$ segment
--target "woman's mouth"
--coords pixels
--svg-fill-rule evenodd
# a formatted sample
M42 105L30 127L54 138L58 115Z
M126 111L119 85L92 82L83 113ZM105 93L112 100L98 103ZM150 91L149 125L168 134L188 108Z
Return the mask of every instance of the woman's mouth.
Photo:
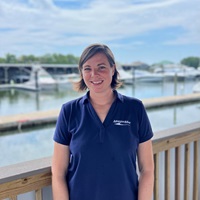
M103 80L99 81L91 81L92 84L97 85L101 84L103 81Z

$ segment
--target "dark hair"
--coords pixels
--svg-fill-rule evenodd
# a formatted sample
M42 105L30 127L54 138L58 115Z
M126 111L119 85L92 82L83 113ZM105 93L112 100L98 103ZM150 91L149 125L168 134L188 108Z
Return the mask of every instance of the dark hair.
M74 85L74 89L78 91L83 91L87 89L87 87L83 79L82 74L82 68L84 63L93 56L98 53L102 53L106 56L111 67L114 67L115 65L115 71L112 80L111 84L111 88L115 89L121 86L122 84L118 79L119 73L116 68L116 66L114 56L112 52L109 48L109 47L103 44L92 44L87 47L86 47L81 56L79 60L79 73L80 71L81 80Z

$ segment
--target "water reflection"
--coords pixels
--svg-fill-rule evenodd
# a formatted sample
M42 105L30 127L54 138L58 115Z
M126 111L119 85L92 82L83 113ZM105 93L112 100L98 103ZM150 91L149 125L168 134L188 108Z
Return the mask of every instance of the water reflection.
M78 93L72 90L67 89L69 90L55 91L35 92L16 90L14 90L0 91L0 115L10 115L15 114L32 112L42 110L55 109L60 107L63 103L70 100L82 95L82 93Z
M16 163L25 161L44 157L52 155L53 147L53 140L52 140L54 129L55 131L55 124L50 126L45 126L36 128L24 129L20 132L8 132L1 136L0 137L0 157L1 159L0 166L3 166ZM153 131L155 132L159 130L163 130L179 125L190 123L197 121L200 121L200 101L192 104L183 104L175 106L165 107L154 109L148 109L147 112L152 125Z
M167 107L158 108L154 109L148 109L147 112L149 117L154 131L157 131L167 129L172 127L186 124L198 121L200 121L200 100L199 102L193 103L183 104Z
M70 100L78 97L84 94L73 91L71 87L67 87L60 90L50 91L35 92L25 91L14 90L0 91L0 115L9 115L21 113L32 112L42 110L55 109L59 109L62 104ZM176 91L175 91L173 82L167 82L163 81L158 83L136 83L136 85L130 86L132 85L127 85L117 90L123 94L141 99L148 98L166 96L170 96L174 95L174 91L177 95L192 93L192 88L195 83L194 81L183 82L177 82Z

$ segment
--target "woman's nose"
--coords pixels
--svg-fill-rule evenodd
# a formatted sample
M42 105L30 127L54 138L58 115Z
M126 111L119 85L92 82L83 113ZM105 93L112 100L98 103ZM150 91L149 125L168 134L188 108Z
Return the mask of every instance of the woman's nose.
M92 72L92 76L98 75L98 70L97 69L93 69Z

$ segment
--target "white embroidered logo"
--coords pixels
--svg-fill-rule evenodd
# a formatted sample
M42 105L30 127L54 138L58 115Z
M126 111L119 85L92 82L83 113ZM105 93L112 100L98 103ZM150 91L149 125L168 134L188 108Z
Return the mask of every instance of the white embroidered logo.
M123 126L130 126L131 122L127 120L115 120L113 121L114 125Z

